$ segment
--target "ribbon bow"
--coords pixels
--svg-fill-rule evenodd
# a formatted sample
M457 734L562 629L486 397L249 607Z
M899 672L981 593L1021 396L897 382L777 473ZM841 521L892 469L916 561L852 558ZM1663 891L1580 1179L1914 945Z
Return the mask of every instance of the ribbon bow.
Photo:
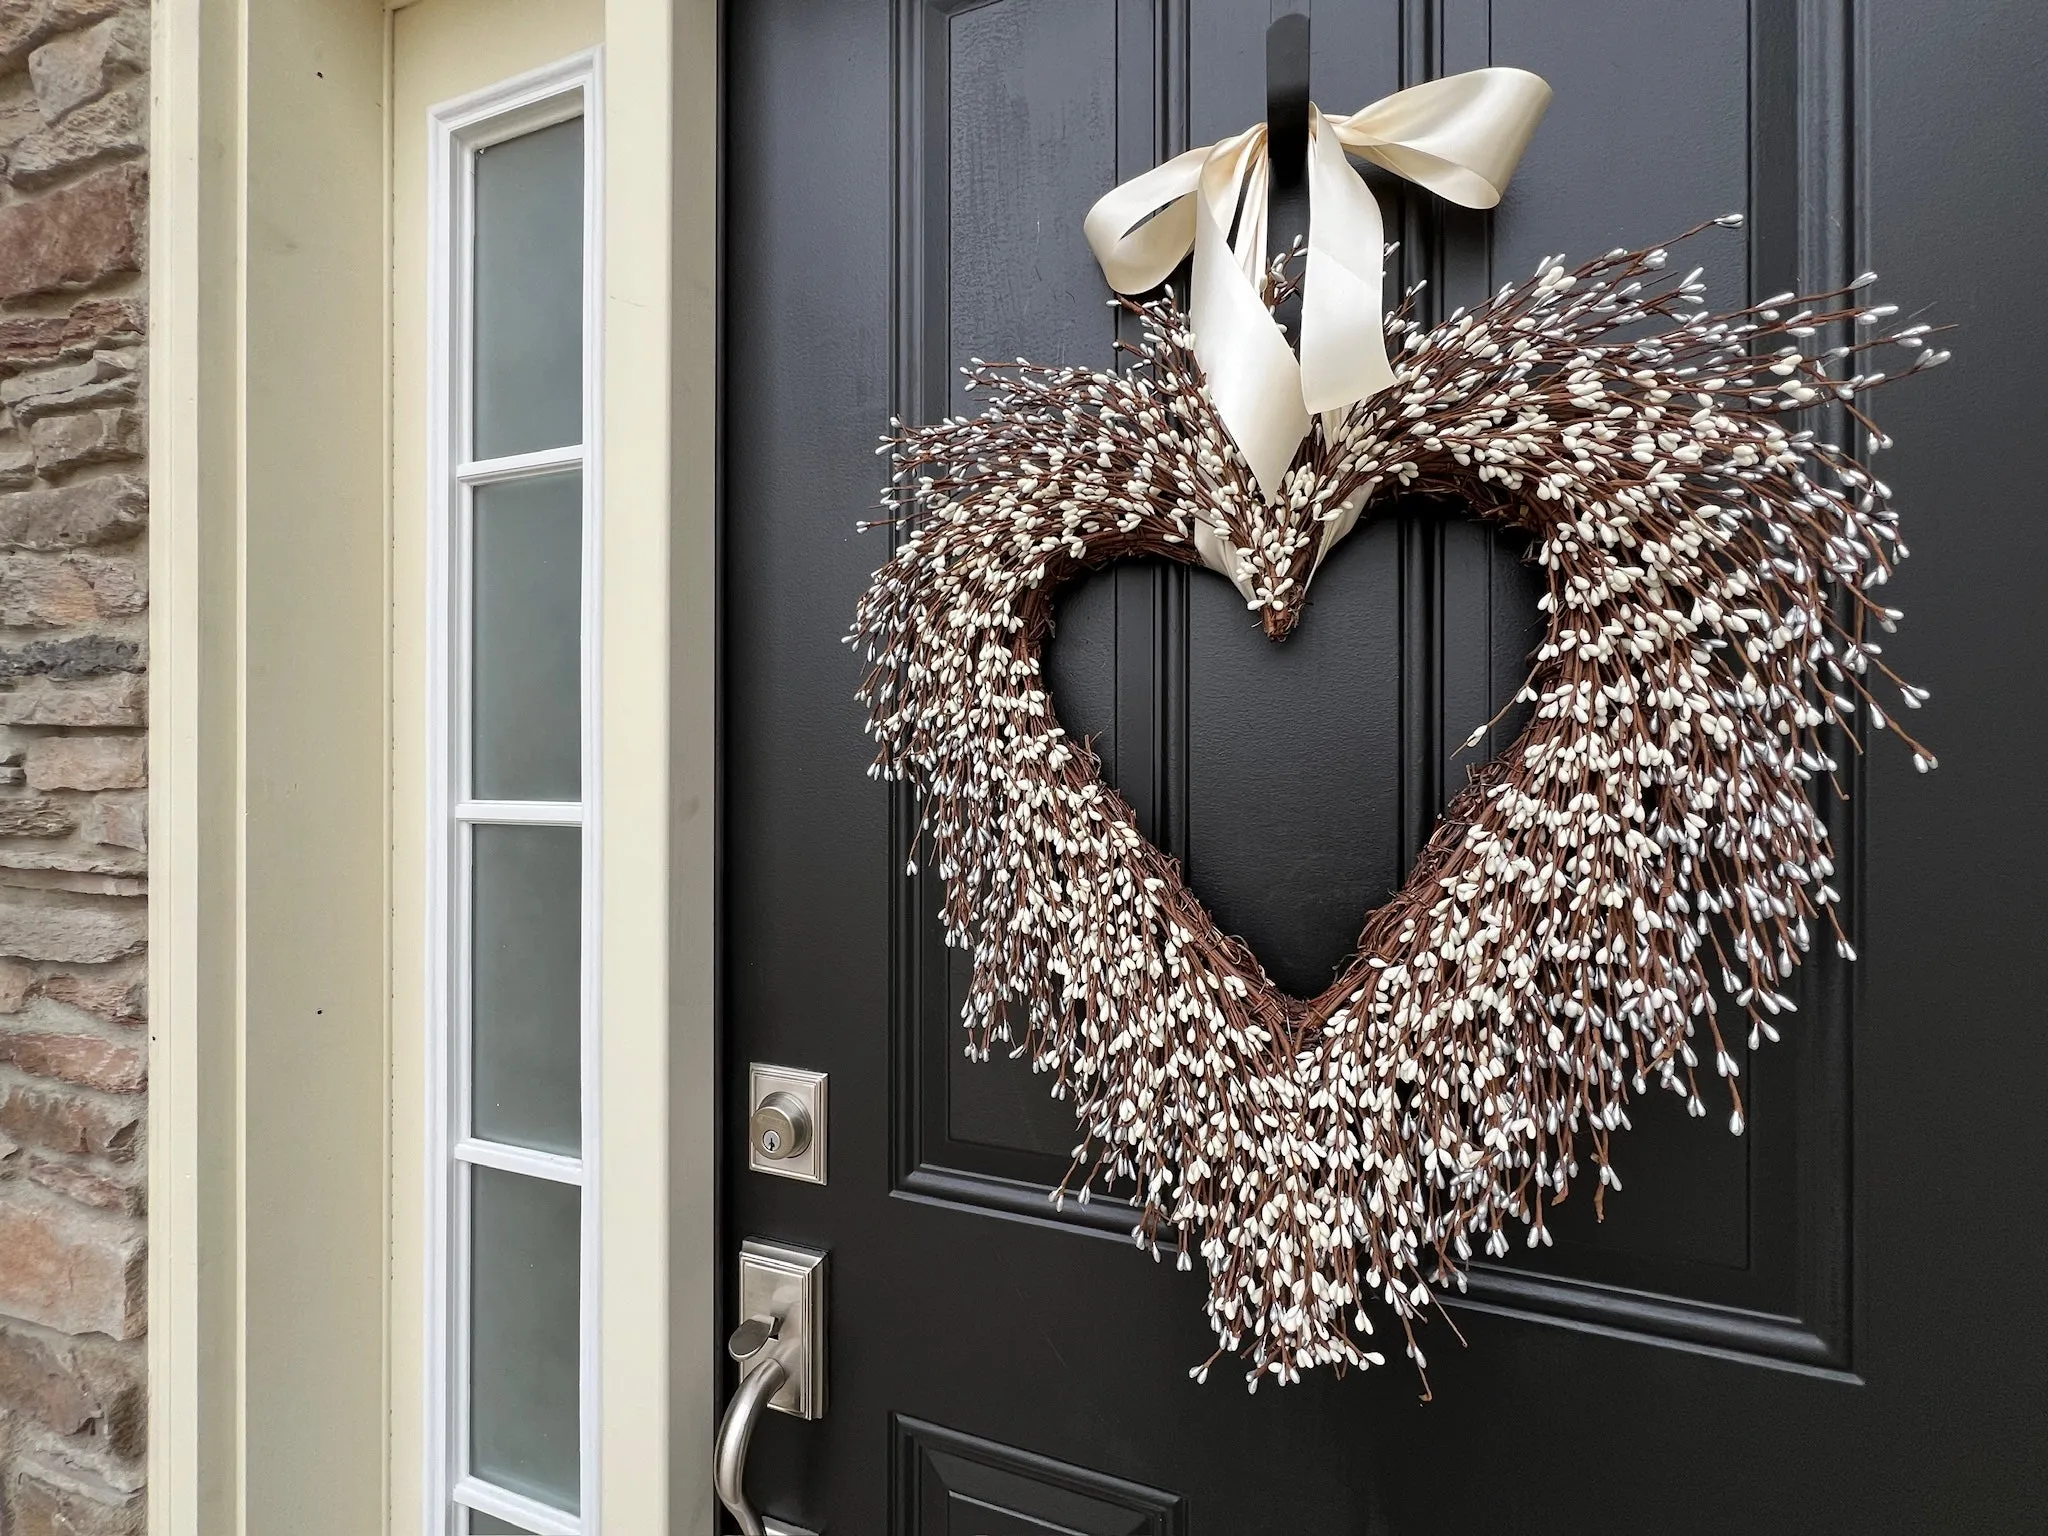
M1346 117L1329 118L1311 105L1307 177L1310 207L1298 361L1263 300L1267 203L1266 124L1187 152L1111 190L1093 205L1084 222L1085 235L1112 288L1130 295L1160 284L1192 249L1194 256L1189 315L1194 347L1220 418L1239 446L1262 493L1272 501L1314 414L1345 409L1394 382L1384 340L1383 297L1384 234L1379 205L1345 154L1352 152L1465 207L1488 208L1497 204L1551 97L1540 76L1515 68L1483 68L1401 90ZM1234 245L1228 231L1242 201Z

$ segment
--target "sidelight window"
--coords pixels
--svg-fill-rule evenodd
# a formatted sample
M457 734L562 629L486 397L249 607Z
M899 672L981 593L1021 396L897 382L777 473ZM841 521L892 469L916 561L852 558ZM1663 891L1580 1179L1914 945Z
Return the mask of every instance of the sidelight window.
M437 109L432 116L432 567L430 1043L432 1054L427 1529L439 1536L494 1532L574 1536L595 1528L597 866L595 579L601 503L596 482L597 59L591 54Z

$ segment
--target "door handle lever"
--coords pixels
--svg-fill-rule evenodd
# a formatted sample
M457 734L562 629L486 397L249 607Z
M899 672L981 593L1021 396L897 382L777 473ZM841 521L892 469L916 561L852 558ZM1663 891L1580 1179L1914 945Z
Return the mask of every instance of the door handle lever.
M714 1447L714 1487L721 1502L738 1523L740 1536L774 1536L794 1529L762 1518L749 1501L743 1481L752 1434L765 1411L772 1409L810 1420L824 1412L824 1254L750 1238L741 1246L738 1307L744 1319L727 1340L727 1352L740 1366L741 1382L720 1420Z
M780 1320L755 1316L742 1323L727 1342L728 1353L744 1367L749 1360L770 1351L741 1382L722 1417L715 1444L715 1488L719 1498L738 1523L741 1536L765 1536L766 1528L746 1497L744 1482L746 1460L754 1428L773 1395L788 1382L788 1369L771 1351Z

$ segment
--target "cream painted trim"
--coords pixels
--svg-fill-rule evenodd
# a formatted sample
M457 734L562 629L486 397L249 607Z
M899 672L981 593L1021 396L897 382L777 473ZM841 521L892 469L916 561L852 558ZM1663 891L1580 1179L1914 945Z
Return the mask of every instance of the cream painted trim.
M151 1530L161 1536L377 1530L383 1505L386 1014L384 807L386 546L381 392L384 15L375 0L160 0L152 92L152 819L156 829L151 923Z
M157 0L152 84L151 315L151 1407L149 1520L152 1536L355 1536L390 1529L393 1422L385 1254L395 1235L390 1199L389 849L384 786L390 755L388 448L385 433L387 15L378 0ZM605 430L604 745L602 1159L634 1174L606 1180L602 1203L602 1494L609 1536L709 1536L715 1387L714 1015L717 12L713 0L607 0Z
M603 1224L602 1486L609 1532L712 1536L715 1510L710 1461L718 1373L713 1337L719 1264L715 1194L716 515L717 233L719 42L716 0L608 0L605 114L607 294L604 465L606 508L603 718L605 722L602 1102Z
M158 1536L238 1536L247 1532L363 1533L382 1528L386 1410L384 1252L388 1227L385 806L387 557L382 393L385 19L377 0L158 0L152 92L152 808L156 885L151 898L150 1530Z
M238 1168L233 1106L237 888L233 842L220 836L238 800L234 646L220 632L237 612L233 554L239 486L231 373L238 339L236 263L240 229L231 189L239 180L239 48L225 9L188 0L164 0L152 9L150 275L152 377L149 403L151 534L149 801L152 889L148 906L150 1022L148 1528L159 1536L240 1531Z

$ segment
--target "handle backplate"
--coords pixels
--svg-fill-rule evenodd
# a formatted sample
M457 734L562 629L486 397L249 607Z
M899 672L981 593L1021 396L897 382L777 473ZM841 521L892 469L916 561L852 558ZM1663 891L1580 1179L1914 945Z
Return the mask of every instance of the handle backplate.
M821 1418L826 1404L825 1253L759 1239L745 1239L740 1256L737 1315L744 1319L777 1318L774 1349L762 1349L740 1363L742 1380L772 1354L782 1362L788 1378L769 1398L768 1407L806 1419Z

